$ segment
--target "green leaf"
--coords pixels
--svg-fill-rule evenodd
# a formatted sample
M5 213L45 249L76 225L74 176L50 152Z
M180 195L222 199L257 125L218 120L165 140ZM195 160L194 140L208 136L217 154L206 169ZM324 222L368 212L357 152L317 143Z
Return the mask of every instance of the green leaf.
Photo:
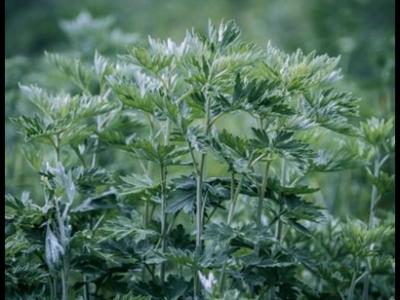
M179 190L171 191L168 196L168 201L169 203L166 210L167 213L175 213L181 210L186 213L190 213L190 212L194 211L194 206L196 194L193 190L189 191L185 190L181 190L177 189Z
M384 193L387 191L393 190L394 189L394 185L395 175L390 175L387 173L383 171L380 172L378 176L374 176L368 168L367 170L367 177L373 185L377 187L380 193Z
M192 267L197 265L197 262L195 257L195 253L189 250L183 250L175 248L169 247L165 253L163 254L159 254L167 258L168 261L175 264L184 266L188 267Z
M130 58L138 65L142 67L155 73L159 72L171 64L173 56L165 52L166 51L160 52L154 51L155 49L153 47L152 51L148 51L148 49L139 47L134 47L129 50ZM149 38L149 44L152 45L156 43L152 38Z
M393 134L394 126L394 120L393 118L386 120L373 117L364 122L361 123L361 128L363 136L367 142L373 145L379 145L384 143L388 143L388 141Z
M238 136L235 136L227 131L225 128L221 132L215 133L212 141L212 145L219 155L223 157L228 163L231 166L239 173L243 173L250 172L249 165L250 156L252 152L252 148L249 140L243 138Z
M103 193L99 195L93 197L87 198L81 203L72 209L72 212L79 213L83 213L97 211L102 211L115 208L117 203L116 198L116 193L112 190Z
M72 79L75 84L84 91L90 90L90 83L94 76L94 71L90 68L86 66L78 59L74 59L58 54L51 54L46 52L46 58L59 69L67 76Z
M231 239L235 237L235 233L234 232L230 226L222 223L216 224L218 223L211 223L206 226L206 227L204 231L204 238L210 240L217 241L222 243L230 241Z
M230 45L237 40L240 34L240 30L234 21L231 20L227 22L221 22L218 28L209 21L208 30L208 41L212 50L215 46L220 48L223 49Z
M359 135L358 131L349 121L349 119L358 117L358 108L359 98L355 97L349 93L337 92L332 88L323 90L313 95L304 95L305 102L304 103L306 108L305 113L307 117L313 120L321 126L330 130L347 135Z
M103 242L107 240L114 240L119 241L127 237L132 236L137 240L139 240L153 236L157 236L158 234L152 230L148 229L144 229L139 226L138 223L141 219L134 219L122 216L117 217L117 218L107 221L99 230L101 238L100 238L99 242Z
M168 201L167 212L171 213L175 213L182 209L187 213L189 213L195 210L196 188L196 182L194 176L184 176L179 178L175 178L173 181L174 187L169 193L168 197ZM209 178L204 181L203 191L204 195L207 195L206 208L211 207L217 207L222 208L220 203L228 198L229 189L226 186L226 182L221 180L220 178Z
M142 91L138 85L133 82L127 80L123 78L108 77L108 81L112 88L114 92L122 103L127 106L148 113L153 114L155 111L155 105L152 99L160 96L154 91L149 91L145 94L142 87Z
M288 158L299 162L303 165L308 164L309 160L314 156L314 153L308 145L300 140L294 137L295 132L289 130L281 129L276 129L271 126L272 128L263 130L256 128L251 128L256 138L251 139L251 143L254 147L259 149L265 153L273 153L282 157Z
M15 118L10 118L11 121L22 129L25 136L26 141L30 141L36 139L40 141L48 144L52 144L52 137L60 131L51 124L45 124L42 118L37 115L33 117L22 116Z

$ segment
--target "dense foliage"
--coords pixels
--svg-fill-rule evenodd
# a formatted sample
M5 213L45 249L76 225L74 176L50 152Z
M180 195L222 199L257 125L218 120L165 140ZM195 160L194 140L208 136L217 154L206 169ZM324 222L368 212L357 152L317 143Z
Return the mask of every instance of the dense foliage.
M299 51L288 54L269 44L262 47L241 40L239 27L232 21L215 26L211 22L205 35L190 29L181 43L151 38L145 43L137 41L137 37L112 30L106 20L94 20L84 13L76 21L63 23L63 27L76 45L86 44L80 51L80 60L69 54L46 54L46 58L63 75L57 82L57 89L48 89L34 85L20 85L23 98L29 100L36 113L12 117L12 121L25 138L24 153L37 178L31 192L6 194L6 292L9 299L260 299L387 299L394 297L394 219L391 214L379 215L376 204L384 198L390 198L394 175L386 168L394 153L393 119L372 118L360 123L357 97L341 89L337 82L341 77L337 58ZM329 214L318 199L320 187L314 179L323 174L328 177L344 169L362 170L370 181L369 223L354 219L340 220ZM55 70L51 70L42 80L47 84ZM126 53L121 50L126 43L130 44ZM238 123L232 129L227 123ZM114 33L115 39L106 39Z

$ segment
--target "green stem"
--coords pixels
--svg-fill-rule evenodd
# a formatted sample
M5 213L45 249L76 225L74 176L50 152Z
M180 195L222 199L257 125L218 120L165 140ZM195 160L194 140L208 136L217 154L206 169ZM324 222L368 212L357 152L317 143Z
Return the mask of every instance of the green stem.
M282 234L283 224L281 220L282 213L284 208L283 207L283 200L281 196L279 207L278 220L277 220L275 236L277 241L278 241L273 249L273 253L276 253L279 244L282 240ZM285 185L286 183L286 178L287 168L286 161L283 157L282 162L281 181L281 185ZM279 289L279 287L273 287L271 290L271 299L275 299L275 295L276 293Z
M202 207L203 209L202 194L202 190L205 173L205 169L206 153L201 154L198 172L196 178L196 256L200 257L202 250L202 231L203 223L202 225L203 216ZM211 100L207 97L206 103L206 107L205 130L205 134L208 135L210 128ZM201 289L199 281L197 272L197 268L194 268L194 299L198 299L198 298L201 293Z
M61 272L62 291L62 300L68 300L68 278L67 280L65 270L64 268Z
M149 225L149 210L150 212L149 200L147 199L146 198L144 211L144 215L143 218L144 216L143 222L144 220L144 228L147 229Z
M84 288L84 292L83 296L84 300L90 300L89 288L89 284L88 279L86 274L84 272L83 276Z
M83 275L83 296L84 300L90 300L90 286L89 288L90 275L83 272L82 277ZM87 225L87 229L91 231L92 232L94 232L95 228L96 228L93 223L93 219L91 218L90 217L90 221Z
M232 167L231 178L230 193L230 199L232 202L233 198L233 197L235 189L235 172Z
M360 262L358 258L355 258L354 274L353 272L351 283L348 291L347 300L353 300L354 296L354 291L357 284L357 283L368 275L368 271L365 272L358 277L356 277L359 272L360 268Z
M68 251L69 251L68 247L69 237L66 236L66 228L68 228L64 222L66 220L63 215L67 213L67 207L62 214L58 203L58 199L54 199L56 211L56 216L58 225L59 235L61 242L62 247L63 245L64 251L64 255L62 259L63 263L61 272L62 294L62 300L68 300L68 293L69 285L68 281L69 277L69 255ZM57 134L55 143L56 157L57 163L60 163L60 136Z
M167 166L162 162L160 166L161 186L161 249L162 253L165 253L166 247L166 240L167 222L166 203L167 181ZM169 136L170 122L168 119L165 123L164 132L164 145L169 145ZM165 275L166 263L162 261L160 271L160 275L161 285L164 285L165 279Z
M240 178L238 184L234 193L232 193L234 189L233 187L234 185L234 174L232 175L231 188L231 196L230 207L228 217L227 224L230 225L232 221L237 200L239 194L241 189L242 183L243 185L244 175L242 174L241 173ZM222 294L224 290L225 282L226 263L224 263L221 273L220 278L220 294Z
M203 205L202 200L202 190L204 178L204 169L206 157L206 153L202 153L200 159L199 176L197 176L196 185L196 230L196 252L200 255L201 255L201 251L202 243L201 239L202 233L202 209Z
M209 214L207 218L204 222L204 224L207 224L210 220L212 216L213 216L217 209L217 207L214 207L210 214Z
M260 227L262 222L263 200L264 202L266 188L267 186L268 176L270 164L270 160L268 160L265 166L265 169L263 174L261 186L259 190L259 194L257 212L256 218L257 226ZM260 247L260 243L259 241L256 245L255 250L256 253L259 253Z
M168 228L166 232L167 236L171 231L179 214L179 211L178 211L176 212L175 212L170 223L169 224Z
M240 174L240 178L234 194L230 207L227 221L228 225L230 225L232 221L234 213L236 207L237 201L241 189L242 183L243 185L244 175L242 174Z
M281 182L281 185L285 185L286 183L287 164L285 159L283 159L282 162ZM282 234L283 224L280 218L279 218L277 222L276 231L276 239L280 242L282 238ZM280 201L279 210L279 215L281 215L281 213L283 210L283 200L281 197Z
M60 156L60 150L61 152L60 145L60 138L58 134L56 137L56 142L54 143L56 155L56 159L57 163L60 162L61 157Z
M376 210L376 206L378 201L379 195L377 187L373 184L372 186L370 202L369 221L368 225L369 229L372 229L375 225ZM369 294L368 296L369 291L370 277L370 262L368 259L368 272L365 278L364 279L363 285L362 300L368 300L369 298ZM374 162L374 169L373 173L375 177L379 176L380 169L383 164L380 159L380 154L379 151L376 155ZM373 250L373 245L372 243L369 247L370 250ZM383 163L386 158L385 158L384 157Z
M196 176L196 255L198 258L201 254L201 249L202 245L201 240L202 227L201 220L201 211L202 203L201 199L202 195L202 189L203 165L205 165L201 162L203 161L203 155L202 158L200 162L200 168L199 172L200 172L198 176ZM197 273L197 269L195 267L194 270L194 299L198 299L198 296L200 292L200 285Z
M156 276L155 278L154 271L146 264L144 264L145 268L147 269L151 276L153 281L156 281Z
M144 215L143 217L144 227L146 229L148 228L150 219L150 204L148 198L145 202ZM149 135L151 140L152 139L154 138L154 126L151 115L146 113L145 115L148 121L150 130ZM147 164L146 172L148 177L151 177L152 169L152 165L150 161Z
M283 225L281 220L280 217L277 221L276 232L275 237L276 235L276 239L280 242L281 242L282 236L282 229ZM283 205L284 204L280 203L279 208L279 214L281 217L281 213L283 210Z
M262 214L263 202L265 197L265 193L267 182L268 175L270 164L270 160L268 160L266 164L262 179L261 188L260 186L259 193L258 206L256 218L257 226L261 225L262 218ZM260 129L263 130L264 126L263 119L261 118L257 118L257 122ZM256 161L262 158L258 158L254 161ZM262 157L265 155L262 155L258 157Z
M56 289L57 289L56 285L56 281L54 277L54 275L52 275L49 280L50 294L50 298L51 300L55 300L57 299L56 296Z
M167 172L166 168L163 163L162 165L161 163L160 173L161 177L161 247L162 253L164 253L166 249L166 230L167 226L166 221L166 172ZM164 284L165 280L165 262L161 263L160 276L161 284Z
M97 154L96 153L99 141L97 137L95 138L93 154L91 164L91 168L94 168L96 164L96 160L97 156L96 158Z
M375 226L376 208L377 201L379 196L378 194L378 190L375 184L372 186L371 195L370 205L369 218L369 228L373 228ZM375 157L374 166L374 173L373 173L375 177L378 177L379 175L381 165L380 164L380 156L378 152L376 159Z
M97 133L100 132L101 128L100 122L100 118L98 115L96 118L96 126L97 126L96 130L96 134L94 144L93 154L91 164L91 168L94 168L96 164L97 155L97 151L96 153L99 143L99 139Z
M265 197L266 185L267 187L268 174L270 165L270 161L269 160L266 164L264 174L263 174L261 186L259 196L258 203L257 216L256 221L257 219L257 225L260 226L261 224L262 218L263 202Z
M347 300L353 300L355 284L356 275L355 271L352 276L352 278L350 286L348 293Z
M79 149L75 148L77 147L72 147L72 148L74 152L77 156L81 163L84 168L88 167L86 165L86 163L82 155L79 153Z
M151 203L149 219L150 220L154 219L153 218L154 212L156 208L156 206L152 204Z
M209 126L210 127L220 118L225 114L221 112L222 113L220 113L216 116L210 121Z
M69 270L69 259L68 246L67 239L65 233L65 228L61 215L58 204L58 200L55 201L56 205L57 217L60 236L62 246L63 246L65 252L62 260L63 262L63 266L61 271L62 291L62 300L68 300L68 292L69 284L68 286Z

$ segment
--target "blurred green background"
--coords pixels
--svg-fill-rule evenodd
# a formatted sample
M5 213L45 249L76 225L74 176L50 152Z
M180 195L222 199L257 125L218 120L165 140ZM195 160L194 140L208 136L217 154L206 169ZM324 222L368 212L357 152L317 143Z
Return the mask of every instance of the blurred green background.
M102 51L110 55L124 52L124 41L145 41L148 35L164 38L182 39L187 29L194 28L205 31L209 19L217 23L222 19L234 19L242 29L243 39L254 41L262 47L268 40L286 52L291 52L299 48L306 52L316 49L318 53L342 57L340 66L345 77L340 84L362 98L361 107L361 121L371 116L388 118L394 114L394 24L395 0L274 0L167 0L98 0L94 1L82 0L5 0L6 98L6 117L27 113L31 108L18 92L18 82L38 84L51 87L57 87L57 75L53 75L43 61L43 51L55 52L92 51L94 47L103 47ZM322 185L326 183L321 195L329 211L339 216L354 215L362 219L367 220L370 189L363 170L350 170L315 179ZM22 155L22 140L6 118L6 191L19 194L25 189L30 189L39 182L37 178ZM61 25L62 20L73 20L82 12L86 12L99 21L98 27L105 35L94 40L94 35L72 36ZM382 209L393 208L393 197L384 197L379 205ZM113 47L108 47L111 35L114 41ZM123 32L133 34L123 36ZM115 33L116 28L121 29Z

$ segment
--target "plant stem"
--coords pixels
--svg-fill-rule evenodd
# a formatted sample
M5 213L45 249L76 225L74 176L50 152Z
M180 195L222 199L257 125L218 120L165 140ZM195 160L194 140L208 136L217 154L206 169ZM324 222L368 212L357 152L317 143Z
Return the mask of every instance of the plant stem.
M202 227L201 221L202 219L201 215L202 203L202 190L204 171L204 167L206 155L202 152L200 160L200 165L199 174L196 179L196 251L199 256L201 253L202 242L201 244Z
M79 151L76 147L72 147L72 148L74 152L77 156L81 163L84 168L88 167L86 165L86 163L83 157L79 152Z
M207 224L210 220L214 213L216 212L217 208L218 207L214 207L210 214L208 216L204 223L205 224Z
M67 239L65 233L65 228L62 218L61 220L61 216L58 204L58 200L55 201L56 205L57 217L60 236L62 246L63 246L65 252L62 260L63 262L63 267L61 271L62 291L62 300L68 300L68 291L69 285L68 287L69 269L69 259L68 246Z
M84 290L84 294L83 296L84 300L90 300L89 288L89 284L88 279L86 274L83 274Z
M144 224L144 228L147 229L149 225L150 218L149 213L150 215L150 205L149 200L146 200L145 203L144 213L143 220ZM154 138L154 126L151 115L146 113L145 116L147 118L149 125L149 135L151 140L155 139ZM151 177L152 169L152 165L150 161L147 164L146 171L146 175L149 177Z
M164 253L166 248L166 230L167 226L166 221L166 168L163 163L160 167L161 183L161 247L162 253ZM163 285L165 281L165 262L161 262L160 276L161 284Z
M348 294L347 299L348 300L353 300L355 284L356 275L355 271L352 276L352 278Z
M166 202L167 180L167 167L162 161L160 165L161 189L161 247L162 253L165 253L166 247L166 237L167 225ZM164 145L169 145L169 135L170 121L166 119L164 130ZM165 279L165 273L166 263L162 261L160 269L160 277L161 285L164 285Z
M360 263L358 258L355 258L355 262L354 273L353 272L351 283L348 291L347 300L353 300L354 296L354 291L357 284L357 283L368 275L368 271L366 271L358 277L356 277L359 272L360 267Z
M154 212L156 208L156 206L155 205L151 205L150 213L149 218L149 220L152 220L153 218Z
M65 271L66 270L62 270L61 273L62 290L62 300L68 300L68 285L66 276Z
M285 159L283 159L282 162L281 182L281 185L285 185L286 183L287 164ZM282 236L282 231L283 225L281 219L279 218L277 222L276 229L276 238L280 243ZM280 201L279 210L279 216L283 210L283 200L281 197Z
M97 153L96 153L98 146L99 142L99 138L98 137L97 132L100 132L101 128L100 122L100 118L98 115L96 118L96 128L97 126L96 132L97 130L96 134L94 144L93 154L91 164L91 168L94 168L96 164Z
M53 300L57 299L56 298L56 279L55 281L54 275L52 275L49 280L50 295L50 299Z
M56 161L57 163L60 162L60 138L58 134L56 137L56 142L54 144L56 155Z
M234 193L233 194L234 186L234 174L232 174L231 189L231 196L230 207L228 217L227 224L230 225L232 221L237 200L239 194L241 189L242 183L243 185L244 175L242 174L241 173L240 178L238 184ZM226 263L224 263L221 273L220 278L220 293L222 294L224 290L225 280Z
M200 257L202 250L202 229L203 225L202 222L203 218L202 213L202 209L203 205L202 200L202 191L205 172L204 169L205 168L206 154L205 152L201 153L201 154L198 172L196 175L196 256ZM206 109L205 128L205 134L208 135L210 128L211 100L207 96L206 100L205 111ZM201 293L201 289L198 277L197 270L195 267L194 272L194 299L198 299L198 297Z
M232 199L229 211L227 223L229 225L231 224L233 217L237 201L241 189L242 183L243 185L244 176L245 175L241 174L239 180L239 181Z
M259 196L258 203L257 216L256 221L257 219L257 225L260 226L261 224L262 218L262 214L263 202L265 197L266 185L267 187L268 174L270 165L270 161L269 160L266 164L264 174L263 174L261 186Z
M259 189L259 195L257 211L256 219L257 225L259 228L261 226L262 220L263 202L265 197L265 193L267 185L269 169L270 165L270 160L268 160L265 166L265 169L263 174L262 181L261 185ZM259 253L260 247L260 242L258 242L255 247L255 253Z
M235 172L232 168L231 177L230 193L230 198L232 202L233 198L233 197L235 189Z
M68 250L69 237L66 236L66 228L68 228L65 223L66 219L63 215L67 213L67 207L65 210L63 214L62 214L58 203L58 199L54 199L56 211L56 216L58 225L59 235L62 247L64 248L64 254L62 259L63 263L61 272L62 292L62 300L68 300L68 290L69 286L68 282L69 276L69 255ZM56 134L56 140L55 144L56 156L57 163L60 163L60 136Z
M144 264L145 267L151 275L153 281L156 281L156 278L152 269L146 264Z
M202 189L204 170L204 162L206 157L205 154L201 154L200 163L199 173L196 177L196 257L200 257L202 249L202 239L201 241L202 233ZM196 268L192 271L194 271L194 299L198 299L199 294L201 289Z
M278 216L279 216L277 221L276 228L275 236L277 241L278 241L275 245L274 250L273 248L273 253L276 253L278 246L282 239L282 234L283 224L281 220L281 218L283 210L283 200L281 196L279 207L279 212ZM287 168L286 161L283 157L282 162L281 181L281 185L285 185L286 183L286 178ZM275 295L276 293L279 289L279 287L273 287L271 290L271 299L275 299Z
M167 172L167 167L162 162L160 166L161 186L161 245L162 253L165 253L166 247L166 239L167 223L166 204ZM166 119L164 129L164 145L169 145L169 133L170 121ZM165 261L161 263L160 275L161 285L164 285L165 279L165 270L166 266Z
M166 232L167 236L169 234L173 227L179 214L179 211L178 211L176 212L175 212L170 223L169 222L168 228Z
M277 221L276 231L276 235L275 235L277 240L280 242L282 237L282 223L280 219L280 217ZM280 216L283 209L283 207L282 203L280 203L279 208L279 214Z
M96 164L96 152L98 144L98 141L99 143L97 136L94 143L94 152L92 158L91 164L91 168L94 168Z
M199 176L196 176L196 256L198 257L200 256L201 248L201 209L202 205L201 203L201 199L202 179L201 181L202 173L202 168L200 168L200 172ZM194 268L193 273L194 271L193 277L194 275L194 299L198 299L198 297L200 290L200 285L196 268Z
M149 210L150 212L149 200L146 200L145 203L144 221L144 228L147 229L149 225Z
M83 296L84 300L90 300L89 280L90 276L90 275L83 272L82 276L83 282ZM93 219L91 218L90 217L90 221L87 225L87 229L93 232L95 227L93 223Z
M373 228L375 226L376 206L378 198L378 191L377 187L374 185L372 186L371 195L370 205L369 218L369 225L368 223L369 228ZM373 173L375 177L378 177L379 175L381 165L380 162L380 157L379 153L378 153L375 159L374 164L374 173Z
M373 184L372 186L370 202L369 221L368 225L369 229L373 228L375 225L376 207L379 196L377 187ZM368 300L369 298L369 294L368 296L369 291L370 275L370 262L368 259L368 271L367 275L364 279L363 285L362 300ZM383 164L380 160L380 155L379 150L375 157L374 164L374 168L373 173L374 177L378 177L379 175L380 169ZM373 250L373 245L372 243L369 247L370 250ZM385 158L384 158L383 162L387 159Z

